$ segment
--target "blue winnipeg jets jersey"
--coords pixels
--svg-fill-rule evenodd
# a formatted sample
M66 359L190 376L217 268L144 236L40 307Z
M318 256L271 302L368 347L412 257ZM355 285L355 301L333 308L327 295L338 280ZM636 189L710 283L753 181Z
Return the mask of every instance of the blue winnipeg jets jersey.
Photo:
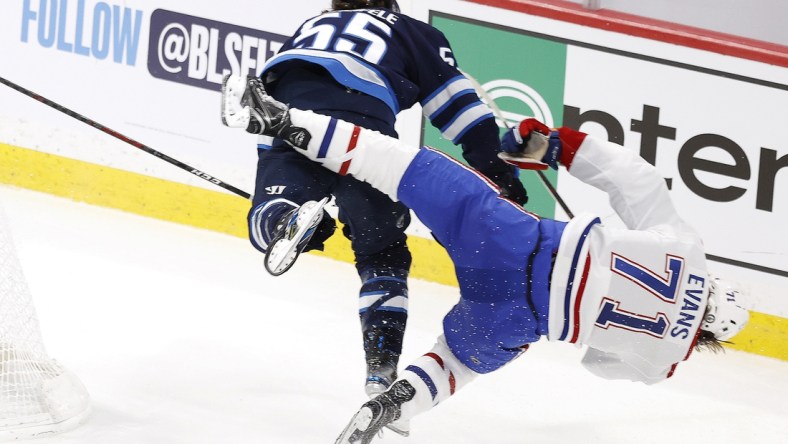
M428 24L386 9L361 9L357 10L327 12L305 21L293 36L285 42L279 53L268 61L260 76L273 96L278 98L278 85L294 72L319 67L345 88L358 94L313 94L312 101L333 101L322 106L300 102L298 107L318 110L357 110L361 107L365 113L389 125L392 132L397 113L420 102L424 114L446 139L463 146L465 159L474 167L483 170L504 165L495 157L499 146L498 129L491 111L478 98L470 81L459 72L448 41L442 33ZM386 129L372 128L386 133Z

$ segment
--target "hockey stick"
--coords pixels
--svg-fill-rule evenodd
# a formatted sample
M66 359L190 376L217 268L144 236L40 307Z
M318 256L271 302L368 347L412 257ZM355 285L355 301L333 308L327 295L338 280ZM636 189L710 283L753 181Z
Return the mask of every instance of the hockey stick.
M252 198L250 194L222 181L215 177L168 156L97 122L52 101L14 83L0 76L0 83L5 85L46 105L118 139L169 163L189 172L194 175L232 192L237 195L248 199Z
M460 70L461 73L466 76L473 86L477 93L486 103L493 113L496 118L500 120L505 125L507 129L511 129L501 110L487 92L477 80L465 71ZM562 209L571 219L574 215L557 191L541 170L535 170L548 191Z

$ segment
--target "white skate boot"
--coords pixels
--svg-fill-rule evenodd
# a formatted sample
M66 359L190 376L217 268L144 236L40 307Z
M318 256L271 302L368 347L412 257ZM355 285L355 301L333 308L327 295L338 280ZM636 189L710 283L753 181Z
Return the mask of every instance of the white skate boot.
M389 387L397 378L396 361L375 358L367 359L367 380L365 386L365 392L370 399L373 399L385 392ZM385 427L402 436L409 437L410 428L410 424L409 420L404 419L391 422L385 425Z
M323 216L323 208L330 199L326 197L319 201L309 201L285 215L275 229L274 237L266 252L264 262L265 269L272 275L278 276L289 270L314 233Z

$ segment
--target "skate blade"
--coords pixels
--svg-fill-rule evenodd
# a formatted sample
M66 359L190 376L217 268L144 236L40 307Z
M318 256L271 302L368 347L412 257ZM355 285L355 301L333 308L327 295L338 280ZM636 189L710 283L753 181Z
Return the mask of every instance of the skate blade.
M389 424L383 427L395 433L404 437L408 437L410 434L410 424L409 419L405 421L396 421Z
M298 249L298 245L303 239L307 231L316 228L312 226L322 217L322 210L330 198L325 197L314 207L309 215L309 222L301 225L295 235L292 239L281 239L270 245L266 253L264 263L265 268L272 276L278 276L289 270L292 266L300 253Z
M368 407L364 407L357 412L335 442L335 444L353 444L358 442L361 440L363 432L367 430L373 418L373 413Z

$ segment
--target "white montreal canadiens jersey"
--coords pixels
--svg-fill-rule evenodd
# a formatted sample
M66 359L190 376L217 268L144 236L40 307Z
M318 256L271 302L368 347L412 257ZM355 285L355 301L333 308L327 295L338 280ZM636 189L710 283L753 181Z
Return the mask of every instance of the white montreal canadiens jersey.
M572 175L608 193L612 205L628 228L607 228L592 216L582 215L572 220L563 233L551 280L549 339L589 346L582 364L598 376L610 379L626 379L652 384L671 376L677 364L688 357L697 336L706 305L709 283L701 240L691 228L679 218L670 200L664 181L655 170L637 155L619 146L588 136L576 153L570 169Z

